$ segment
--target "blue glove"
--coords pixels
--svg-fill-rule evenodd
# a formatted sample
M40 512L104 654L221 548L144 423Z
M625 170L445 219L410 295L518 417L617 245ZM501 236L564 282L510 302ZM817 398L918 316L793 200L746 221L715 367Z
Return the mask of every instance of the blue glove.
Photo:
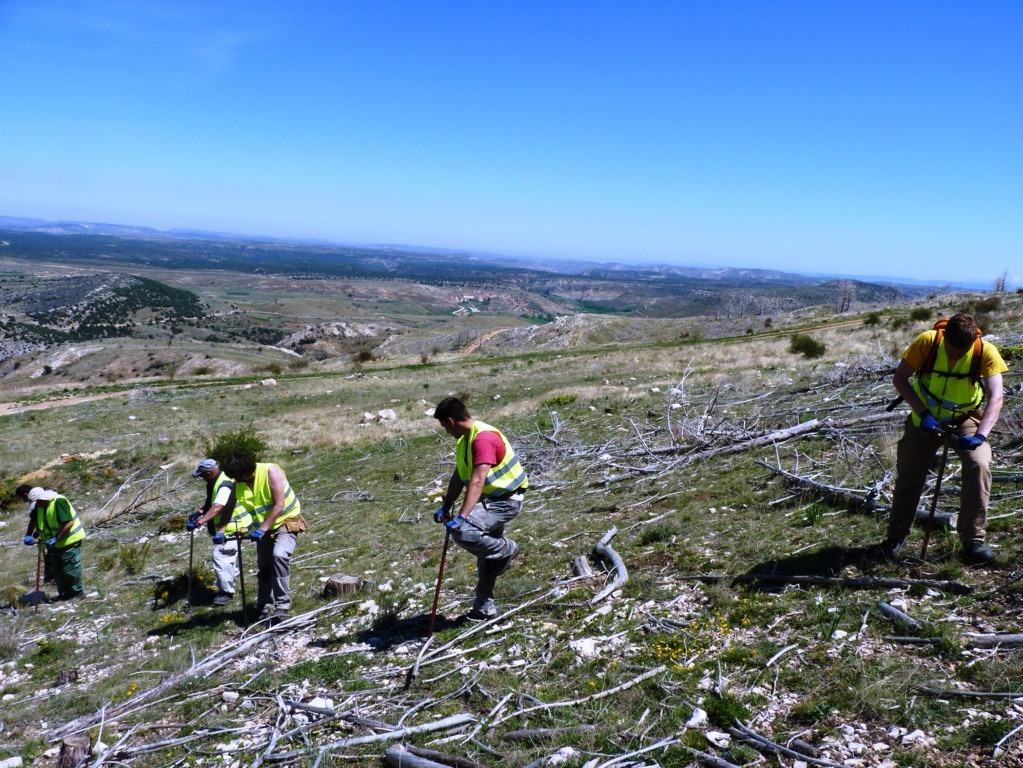
M939 422L929 412L922 417L919 429L926 434L931 435L937 434L941 428Z
M455 515L452 519L448 520L445 524L445 526L449 531L453 531L457 530L461 527L465 520L461 515Z
M24 536L23 543L27 546L32 546L36 543L35 539L31 536Z
M225 534L221 532L216 532L212 538L212 542L217 545L221 545L226 542L226 538Z
M265 533L262 529L255 529L249 534L249 538L254 541L260 541L264 537Z
M197 523L202 513L199 511L191 513L188 517L188 521L193 523Z
M958 443L960 448L971 451L977 448L986 441L986 435L978 433L973 436L960 436L958 439Z
M188 531L192 531L196 529L198 524L195 520L189 519L184 528Z
M435 523L445 523L449 520L448 513L444 508L440 508L433 514L433 518Z
M50 547L54 547L55 546L57 542L57 538L56 537L52 537L45 542L46 546Z

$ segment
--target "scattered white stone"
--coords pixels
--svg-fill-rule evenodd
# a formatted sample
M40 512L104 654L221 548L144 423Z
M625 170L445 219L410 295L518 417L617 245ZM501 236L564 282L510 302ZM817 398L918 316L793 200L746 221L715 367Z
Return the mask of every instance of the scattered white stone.
M2 697L2 701L10 701L15 699L16 698L15 694L7 693L9 694L4 694Z
M874 752L881 753L887 752L891 749L890 745L883 742L876 742L871 747Z
M496 401L501 399L501 395L499 394L495 394L492 398L492 400Z
M435 414L435 408L432 407L427 409L424 413L425 416L429 417L433 417Z
M611 462L612 458L611 454L607 453L599 455L598 460L602 462Z
M137 417L134 415L129 415L128 418L130 420L136 420Z
M333 710L334 707L334 703L332 699L321 697L315 697L308 702L309 705L317 708L324 709Z
M702 708L695 708L692 715L686 723L686 728L699 728L706 724L708 720L708 715Z
M848 750L855 755L862 755L866 753L868 748L866 744L856 741L850 741L847 746Z
M658 393L661 391L659 387L653 385L650 389L651 394L652 393Z
M272 378L268 378L260 381L261 386L268 387L272 387L277 385L276 380Z
M375 415L371 413L367 412L363 412L363 420L368 422L376 420L375 419Z
M222 698L225 703L230 705L236 703L241 695L235 691L224 691L222 694Z
M393 580L388 580L378 585L377 589L381 592L389 592L393 590Z
M727 748L730 744L731 738L729 734L716 731L708 731L704 733L705 738L713 745L720 748Z
M671 403L669 407L672 410L674 410L682 408L682 405L679 403Z
M375 418L378 421L392 421L397 419L397 415L395 411L391 409L385 409L378 411L378 412Z
M913 744L918 742L925 743L926 735L922 730L918 729L908 733L902 737L901 744L906 745Z
M569 642L570 648L583 658L590 658L598 655L597 647L599 640L598 638L581 638Z
M562 747L547 758L546 765L551 766L556 766L564 764L581 754L578 750L572 747Z
M836 640L841 640L848 636L848 632L844 630L836 629L832 634L832 638Z
M0 768L21 768L24 764L21 756L15 756L0 760ZM93 750L99 752L98 747L101 742L97 742L97 746Z

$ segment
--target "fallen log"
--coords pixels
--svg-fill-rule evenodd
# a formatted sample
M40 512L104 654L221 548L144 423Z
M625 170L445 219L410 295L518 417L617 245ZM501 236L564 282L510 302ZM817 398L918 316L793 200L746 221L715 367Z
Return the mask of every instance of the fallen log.
M987 635L975 635L969 636L968 646L975 648L1010 647L1017 647L1023 645L1023 634L989 634Z
M882 612L896 623L914 630L919 630L923 624L904 612L883 601L878 601L877 605Z
M598 603L625 584L628 579L628 572L624 562L621 557L608 543L618 532L617 526L613 526L597 543L594 548L594 552L612 563L612 572L616 574L612 582L591 599L591 604Z

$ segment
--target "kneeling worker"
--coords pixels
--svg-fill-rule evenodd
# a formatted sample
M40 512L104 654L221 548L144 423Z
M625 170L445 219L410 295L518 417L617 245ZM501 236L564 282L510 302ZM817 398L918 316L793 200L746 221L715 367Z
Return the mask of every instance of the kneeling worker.
M505 525L519 515L528 481L526 473L509 442L501 432L494 427L472 418L464 403L456 397L447 397L436 406L434 416L449 435L456 438L455 453L456 467L442 500L442 507L433 515L436 522L445 524L455 542L477 558L477 582L473 604L466 618L479 621L490 619L498 614L493 592L497 577L504 573L519 550L518 544L505 536ZM450 513L464 488L465 494L457 514Z
M249 537L257 542L258 584L257 610L261 619L283 620L288 618L291 605L290 590L290 560L297 545L297 534L307 531L308 527L301 513L300 504L282 469L277 464L257 462L246 453L234 453L226 457L222 465L223 471L235 479L235 500L251 515L254 527Z
M221 470L216 460L207 458L200 461L192 476L202 478L206 483L206 498L203 507L191 515L185 529L192 530L203 525L208 525L213 538L212 561L217 581L218 590L213 600L215 606L227 605L233 598L235 593L235 580L238 575L238 541L232 537L247 530L253 521L249 513L242 505L235 504L235 481Z

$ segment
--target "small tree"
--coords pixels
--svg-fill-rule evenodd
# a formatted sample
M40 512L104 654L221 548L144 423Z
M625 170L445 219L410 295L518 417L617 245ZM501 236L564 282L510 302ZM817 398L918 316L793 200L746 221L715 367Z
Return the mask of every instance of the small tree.
M256 462L261 461L267 452L269 447L264 437L250 425L246 428L241 428L236 431L222 434L208 440L206 444L206 455L219 463L224 461L229 454L236 453L244 453L250 455Z

